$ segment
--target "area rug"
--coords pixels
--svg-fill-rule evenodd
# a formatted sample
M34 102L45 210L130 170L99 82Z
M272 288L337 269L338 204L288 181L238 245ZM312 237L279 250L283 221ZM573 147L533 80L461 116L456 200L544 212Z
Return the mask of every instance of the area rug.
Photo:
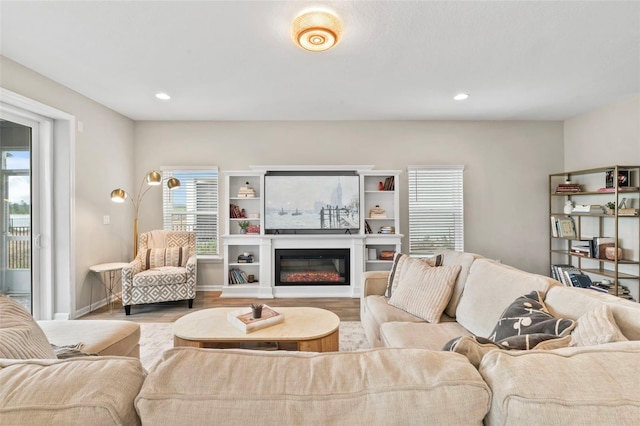
M163 351L173 347L172 323L141 323L140 354L140 358L144 367L148 370L158 361ZM339 351L352 351L369 348L361 323L358 321L344 321L340 323Z

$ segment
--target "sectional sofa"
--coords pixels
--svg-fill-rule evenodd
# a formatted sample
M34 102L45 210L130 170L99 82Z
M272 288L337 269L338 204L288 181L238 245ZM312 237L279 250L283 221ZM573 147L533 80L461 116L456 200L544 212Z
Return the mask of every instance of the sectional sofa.
M416 312L437 317L432 323L393 306L410 276L399 273L390 280L386 273L370 273L365 276L361 318L373 348L357 352L311 353L176 348L163 352L161 361L147 373L136 357L93 356L56 360L43 331L27 313L16 310L9 299L0 297L0 392L0 418L3 424L150 424L404 424L637 424L640 417L640 306L586 290L564 288L549 278L526 273L468 253L444 252L441 258L449 288L440 316L432 308ZM564 328L566 334L546 341L555 343L543 349L514 350L472 340L489 335L505 309L522 295L533 291L545 296L542 302L554 317L570 317L573 326ZM607 305L611 323L600 326L610 342L571 347L571 343L584 316ZM441 350L452 340L468 339L472 350ZM396 283L395 296L388 294L389 283ZM604 328L614 322L617 332ZM422 279L434 272L426 268Z

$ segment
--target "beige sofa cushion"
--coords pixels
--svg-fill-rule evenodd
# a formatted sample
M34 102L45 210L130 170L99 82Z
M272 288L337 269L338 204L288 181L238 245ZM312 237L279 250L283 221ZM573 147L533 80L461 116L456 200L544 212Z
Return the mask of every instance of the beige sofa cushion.
M31 315L24 307L14 300L4 295L0 295L0 358L15 359L28 359L32 358L41 359L56 359L56 356L46 336Z
M354 352L316 353L292 352L269 352L183 348L175 348L164 352L161 361L150 373L136 401L136 409L147 424L205 424L217 420L230 425L271 424L275 425L322 424L414 424L427 422L433 424L481 424L490 403L490 392L477 371L465 358L456 354L415 349L376 349Z
M426 321L437 324L450 298L454 282L460 270L460 265L433 267L422 261L414 261L408 260L405 264L405 270L402 274L402 280L393 292L389 300L389 304L412 314Z
M624 336L630 340L640 340L640 303L633 302L592 290L572 287L556 286L549 290L545 298L545 302L550 313L558 317L577 319L586 313L595 309L602 304L606 304L611 308L615 322L620 329Z
M525 424L556 425L585 424L637 425L640 418L640 382L636 373L640 370L640 342L619 342L585 348L566 348L549 351L492 351L485 355L480 365L479 371L491 388L493 394L491 411L485 420L486 425Z
M471 334L456 322L442 322L437 324L433 324L422 322L418 323L396 322L389 322L381 325L380 330L381 340L384 346L388 347L407 348L420 348L438 351L450 340L460 336L468 336Z
M4 425L135 425L140 424L133 402L141 387L146 374L139 360L130 358L116 357L84 357L65 360L24 360L18 361L0 360L0 423Z
M460 265L461 269L458 275L448 304L444 312L449 317L455 318L457 307L461 298L470 269L475 260L483 257L473 253L463 252L459 252L451 250L444 250L435 253L443 256L443 266Z
M552 286L560 284L551 278L522 271L512 267L484 258L473 261L456 314L456 320L473 334L482 337L486 337L490 335L505 309L517 298L536 290L545 293Z
M80 350L86 354L109 355L127 356L139 358L140 325L133 322L118 320L73 320L69 321L59 320L45 320L38 322L50 342L58 346L63 346L81 344Z

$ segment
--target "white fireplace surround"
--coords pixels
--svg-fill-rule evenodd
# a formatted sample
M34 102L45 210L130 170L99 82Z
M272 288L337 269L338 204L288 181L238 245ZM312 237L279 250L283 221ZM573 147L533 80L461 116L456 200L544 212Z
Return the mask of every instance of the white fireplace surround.
M256 294L260 298L289 297L346 297L359 298L361 289L360 284L361 275L364 268L364 246L365 236L357 234L313 234L305 235L298 234L294 235L258 235L250 238L249 242L246 236L241 237L226 236L223 244L250 244L259 246L260 272L259 288L248 288L241 286L230 286L223 289L222 297L245 297L250 294ZM290 286L275 286L274 278L275 274L275 249L322 249L325 248L350 249L350 286L306 286L302 285ZM234 241L235 237L241 240Z

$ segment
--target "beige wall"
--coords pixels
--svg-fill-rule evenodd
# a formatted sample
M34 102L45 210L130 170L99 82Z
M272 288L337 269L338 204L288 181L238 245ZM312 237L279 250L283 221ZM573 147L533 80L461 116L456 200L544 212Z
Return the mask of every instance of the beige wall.
M104 291L97 280L87 269L93 264L116 261L129 260L132 252L130 234L132 227L132 209L121 209L109 200L109 192L118 185L129 188L133 185L134 122L127 118L67 88L0 55L1 78L0 86L6 89L73 115L84 130L76 132L75 157L75 190L73 194L75 206L75 248L76 254L74 275L76 280L75 297L77 311L88 307L92 287L94 303L104 296ZM111 225L102 225L103 215L111 215ZM55 259L55 262L68 262L68 259ZM69 221L69 217L56 219Z
M636 96L572 118L565 121L564 132L564 142L565 150L564 169L568 171L613 165L640 165L640 96Z
M564 141L565 149L564 170L568 171L617 165L640 165L640 96L636 96L566 120L564 126ZM633 247L627 251L630 258L638 259L640 255L637 248L640 234L637 220L625 219L620 222L619 237L620 244L626 248ZM635 299L640 301L640 285L637 280L629 280L621 282L628 286ZM621 267L621 271L636 275L638 271L637 267ZM636 195L628 207L640 208L640 203ZM640 184L640 175L635 179L635 185Z
M251 165L375 165L376 169L397 169L406 171L407 165L464 164L465 206L465 248L527 270L543 274L548 274L547 174L563 169L562 122L535 122L395 121L361 122L339 121L335 122L136 122L136 175L142 176L149 170L163 166L217 164L221 170L245 170ZM140 231L163 227L160 207L161 199L160 190L148 194L140 213ZM222 268L219 264L199 264L198 285L222 285ZM401 178L401 230L407 232L407 213L406 172ZM225 217L227 206L221 201L221 217Z

